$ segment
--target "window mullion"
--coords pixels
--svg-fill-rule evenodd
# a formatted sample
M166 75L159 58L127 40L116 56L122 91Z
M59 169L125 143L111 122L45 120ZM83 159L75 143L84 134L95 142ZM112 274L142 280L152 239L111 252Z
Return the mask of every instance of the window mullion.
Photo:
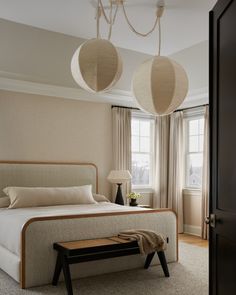
M132 172L133 175L133 186L150 188L152 184L152 167L154 159L153 156L154 155L152 146L154 133L151 132L151 126L153 119L153 118L146 119L142 118L141 119L136 116L135 115L135 120L139 121L138 122L139 129L137 146L136 147L140 150L136 151L132 151L132 169L136 169ZM142 122L149 122L149 125L145 126L146 125L142 126L142 127L147 128L149 128L149 136L145 136L146 132L142 137L141 133L141 129ZM141 151L142 149L142 140L149 141L149 151L147 152Z
M202 169L202 165L198 162L202 159L203 155L203 151L201 149L201 136L205 134L201 134L201 121L203 118L203 116L196 115L196 116L192 115L194 116L188 117L186 118L185 129L185 187L198 188L200 188L201 182ZM190 141L191 143L191 149L197 151L190 151ZM191 124L191 121L195 121L195 122ZM190 170L191 166L192 168L190 172ZM189 129L192 128L194 129Z

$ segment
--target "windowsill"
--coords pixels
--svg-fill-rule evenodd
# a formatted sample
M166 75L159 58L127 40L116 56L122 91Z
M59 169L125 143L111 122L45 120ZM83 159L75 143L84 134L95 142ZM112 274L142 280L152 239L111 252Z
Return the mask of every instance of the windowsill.
M183 194L186 195L190 195L201 196L202 194L202 190L197 188L184 188L183 190Z
M149 187L132 187L132 191L139 193L153 193L154 192L153 188Z

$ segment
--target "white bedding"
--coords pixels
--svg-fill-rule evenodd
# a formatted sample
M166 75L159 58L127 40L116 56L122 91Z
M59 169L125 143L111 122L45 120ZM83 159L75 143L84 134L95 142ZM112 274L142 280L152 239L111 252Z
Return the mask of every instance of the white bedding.
M20 257L21 230L25 223L32 218L37 217L59 216L70 215L77 215L90 214L112 212L139 211L145 209L137 207L122 206L112 203L105 202L101 202L97 204L75 205L67 205L44 207L23 208L15 209L8 209L6 208L0 209L0 245Z

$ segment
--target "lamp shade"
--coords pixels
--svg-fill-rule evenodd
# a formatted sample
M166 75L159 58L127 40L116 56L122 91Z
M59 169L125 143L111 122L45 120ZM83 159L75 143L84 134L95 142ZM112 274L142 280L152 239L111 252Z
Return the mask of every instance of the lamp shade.
M111 170L107 178L111 183L125 183L130 180L132 179L132 177L129 171L127 170Z
M141 109L146 111L155 115L165 115L171 113L178 108L185 98L188 91L188 79L185 71L182 66L181 66L173 60L167 57L160 56L156 56L153 58L148 60L139 66L133 77L132 86L133 93Z
M94 93L104 91L110 89L119 79L121 75L122 71L122 62L118 52L114 45L110 41L102 39L92 39L83 43L75 52L72 58L71 63L71 69L72 75L77 84L87 91Z

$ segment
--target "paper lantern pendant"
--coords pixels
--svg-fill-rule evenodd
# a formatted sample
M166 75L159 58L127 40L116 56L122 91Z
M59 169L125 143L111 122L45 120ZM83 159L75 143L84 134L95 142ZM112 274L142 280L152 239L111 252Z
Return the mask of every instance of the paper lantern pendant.
M122 63L121 59L117 50L111 42L107 40L101 39L91 39L91 40L84 42L75 52L72 58L71 65L71 69L72 75L77 84L86 90L93 93L98 92L105 91L111 88L119 79L121 75L122 71Z
M134 74L132 86L133 93L141 109L150 113L157 115L165 115L171 113L178 108L185 98L188 91L188 79L185 71L182 66L181 66L172 59L162 56L156 56L153 58L148 60L141 65Z

